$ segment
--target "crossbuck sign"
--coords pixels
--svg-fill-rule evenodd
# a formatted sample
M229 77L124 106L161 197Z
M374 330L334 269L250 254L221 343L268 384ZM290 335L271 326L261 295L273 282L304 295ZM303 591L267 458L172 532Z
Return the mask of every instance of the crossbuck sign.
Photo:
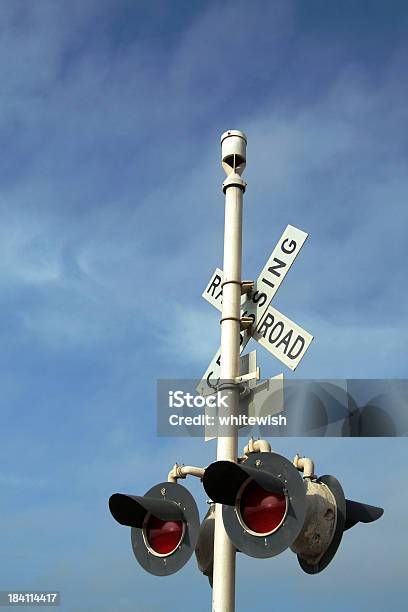
M269 305L307 238L308 234L292 226L288 225L265 265L255 284L251 293L242 305L241 316L251 317L253 321L251 328L241 332L241 339L240 352L242 352L251 337L270 352L292 370L296 368L311 343L313 336L274 308ZM197 389L202 396L214 393L214 389L220 377L221 353L219 349L210 363ZM217 268L202 295L208 302L221 311L222 307L222 292L223 274L221 270Z

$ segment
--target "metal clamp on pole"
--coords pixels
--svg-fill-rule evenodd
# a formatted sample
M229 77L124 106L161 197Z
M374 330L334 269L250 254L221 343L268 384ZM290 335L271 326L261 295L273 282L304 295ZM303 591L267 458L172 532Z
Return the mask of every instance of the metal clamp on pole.
M236 321L240 323L240 331L242 331L248 329L252 326L253 322L253 318L249 316L238 317L232 316L226 316L228 317L223 317L219 320L221 325L224 321Z
M225 281L221 283L221 288L224 288L225 285L230 284L237 284L241 286L242 288L242 282L241 282L237 280L225 280Z
M228 188L229 187L234 186L239 188L243 191L241 192L244 193L246 189L247 184L246 183L236 172L234 172L223 182L222 189L223 187L223 191L225 194Z
M226 317L222 317L220 320L220 324L221 324L225 321L236 321L240 323L241 325L241 318L232 316L228 316Z

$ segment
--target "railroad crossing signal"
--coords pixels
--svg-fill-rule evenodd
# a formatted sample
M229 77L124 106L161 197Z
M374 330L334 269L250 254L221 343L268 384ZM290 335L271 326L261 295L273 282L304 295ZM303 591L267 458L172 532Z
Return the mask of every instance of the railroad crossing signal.
M152 574L161 576L175 573L185 565L193 553L196 545L199 527L199 513L194 499L188 490L178 483L163 482L154 486L143 496L135 496L119 493L113 494L109 500L109 507L112 515L120 524L131 527L131 539L134 555L143 568Z
M120 524L131 527L131 541L134 554L141 566L150 573L160 576L170 575L181 569L195 552L199 569L207 576L212 586L215 503L222 504L222 517L225 529L237 551L259 559L277 556L289 547L297 556L300 567L307 573L314 574L323 571L333 559L340 545L344 532L359 523L370 523L383 516L382 508L346 499L339 481L332 475L317 477L313 474L301 474L295 463L276 453L270 452L250 452L235 463L228 461L217 461L206 467L202 480L204 488L211 500L209 509L201 525L195 500L186 488L177 483L163 482L153 486L143 497L117 493L110 497L109 506L112 515Z
M238 464L226 461L219 461L210 465L206 470L203 482L204 489L214 502L223 504L223 522L228 535L238 550L253 557L265 558L274 556L282 552L292 544L302 529L306 510L305 502L306 492L299 472L289 460L274 453L253 453L244 463Z
M240 464L227 461L216 461L205 470L203 485L207 493L214 502L223 504L222 514L225 529L237 550L252 557L264 558L276 556L290 547L297 555L300 566L305 572L312 574L321 572L332 560L340 544L344 532L359 522L368 523L376 520L384 514L381 508L346 499L340 484L334 476L325 475L318 478L312 474L302 478L294 464L278 453L252 453Z
M367 523L377 520L384 513L381 508L346 499L340 484L334 476L315 477L313 461L296 456L293 462L271 451L266 441L251 442L244 450L244 456L237 459L237 429L233 425L226 436L219 435L217 443L217 461L205 468L175 464L168 476L168 481L157 484L142 497L117 493L111 496L109 503L111 513L118 522L131 528L132 547L136 558L143 568L154 575L170 575L184 566L195 550L199 568L213 584L213 610L227 612L234 611L235 573L235 551L261 558L276 556L289 547L296 553L301 567L306 573L319 573L330 563L340 544L344 531L360 522ZM272 307L270 303L307 238L307 233L288 225L255 283L241 282L242 202L246 184L241 177L246 164L246 135L231 129L221 137L222 165L228 176L223 184L225 199L224 281L222 270L217 269L203 295L209 302L222 311L221 323L222 365L220 348L209 365L199 388L200 395L212 395L222 375L224 391L228 387L228 413L235 417L240 401L240 385L243 378L254 382L260 372L253 373L254 354L239 364L239 357L251 336L290 368L294 370L314 337ZM176 481L188 475L199 477L211 499L210 508L201 526L197 507L192 495ZM251 392L261 395L263 389L252 386Z

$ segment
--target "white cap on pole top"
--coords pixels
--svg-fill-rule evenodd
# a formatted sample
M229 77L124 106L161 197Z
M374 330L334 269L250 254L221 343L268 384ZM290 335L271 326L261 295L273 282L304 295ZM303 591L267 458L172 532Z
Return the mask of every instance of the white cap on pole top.
M228 175L234 172L241 175L246 165L246 153L247 137L242 131L234 130L228 130L221 135L222 165L226 174Z

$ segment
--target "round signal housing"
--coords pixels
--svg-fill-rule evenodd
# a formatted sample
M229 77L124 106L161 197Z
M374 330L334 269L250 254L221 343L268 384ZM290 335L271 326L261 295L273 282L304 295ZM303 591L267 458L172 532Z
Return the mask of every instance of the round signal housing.
M131 526L131 539L134 555L142 567L150 573L159 576L168 576L180 570L187 562L194 552L198 537L200 522L197 506L193 497L187 489L178 483L162 482L157 484L146 492L145 496L137 498L139 507L145 510L140 526ZM172 502L179 509L179 513L168 513L165 504L161 507L161 502Z
M258 558L268 558L279 554L293 544L300 532L304 523L306 506L306 490L303 480L296 467L286 458L276 453L268 452L250 453L246 459L238 463L227 461L217 461L206 468L203 480L205 491L214 502L222 504L222 517L226 532L236 549L247 555Z

